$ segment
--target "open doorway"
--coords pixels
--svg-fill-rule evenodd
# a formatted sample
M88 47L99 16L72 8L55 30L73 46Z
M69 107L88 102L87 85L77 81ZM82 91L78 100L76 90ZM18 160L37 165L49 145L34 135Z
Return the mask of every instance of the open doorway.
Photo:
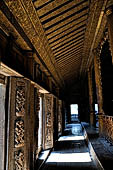
M96 127L99 127L98 116L98 104L95 104L95 113L96 123Z
M78 104L72 104L70 105L71 109L71 122L76 122L77 121L78 123Z
M98 113L98 104L95 104L95 113Z

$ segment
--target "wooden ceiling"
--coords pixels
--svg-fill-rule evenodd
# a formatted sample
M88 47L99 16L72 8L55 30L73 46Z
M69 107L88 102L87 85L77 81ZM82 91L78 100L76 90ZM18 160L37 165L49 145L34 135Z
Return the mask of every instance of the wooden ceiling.
M84 42L86 26L87 26L88 13L89 9L89 5L90 5L88 0L42 0L34 0L33 3L38 15L48 40L48 42L52 50L53 54L53 56L60 70L60 71L65 83L70 83L77 78L78 78L81 64L82 60L82 53Z
M23 49L27 51L28 49L34 51L36 56L39 61L40 66L43 66L45 73L49 73L47 75L52 77L52 78L59 87L70 87L78 82L78 86L81 79L83 79L84 75L88 68L91 62L93 57L92 53L93 49L97 47L101 40L106 26L107 21L105 12L104 12L107 6L111 6L113 4L113 0L14 0L0 0L0 26L8 34L12 34L15 38L16 43Z

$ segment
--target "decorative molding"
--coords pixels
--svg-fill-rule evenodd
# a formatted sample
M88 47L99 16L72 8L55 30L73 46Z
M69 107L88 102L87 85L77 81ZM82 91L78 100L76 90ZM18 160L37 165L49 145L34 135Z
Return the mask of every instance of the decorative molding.
M107 16L111 15L113 12L112 6L111 6L107 8L105 12Z
M112 5L111 5L106 9L107 21L108 32L109 34L109 40L108 38L109 42L110 48L112 59L112 65L113 63L113 3L112 1ZM110 2L111 2L111 1L110 0Z
M11 102L10 109L10 126L9 132L10 130L9 141L9 152L8 169L10 170L14 169L15 170L26 170L28 166L28 164L26 160L28 160L29 153L28 149L29 146L27 142L29 129L26 128L29 128L25 126L27 126L28 118L28 101L29 93L27 90L29 89L28 82L28 81L23 78L15 77L11 77L10 80L10 104Z
M16 116L19 117L21 116L22 118L25 114L25 85L22 81L22 84L21 82L17 82L16 95L16 100L15 98L16 102Z
M24 170L24 152L21 150L19 150L15 152L14 155L14 159L15 157L14 161L15 167L14 165L15 169L16 170Z
M20 47L24 50L28 50L32 49L28 46L29 42L28 45L25 40L25 33L22 32L24 31L20 28L19 24L17 24L16 20L15 20L13 15L11 15L11 12L9 17L9 12L7 10L4 6L3 4L0 4L3 9L0 9L3 11L0 11L0 26L7 36L9 36L11 34L14 36L15 40L15 41L19 46ZM10 20L9 22L9 18L11 19L12 18L11 22ZM17 28L18 26L18 30L16 30ZM21 32L21 37L20 35Z
M55 62L55 60L53 56L52 52L48 44L43 28L40 22L39 18L33 5L32 1L28 0L25 1L21 0L16 0L15 2L10 0L6 0L5 2L8 7L15 17L17 21L20 25L22 29L23 29L30 40L34 47L37 51L41 57L41 58L47 66L49 69L51 73L57 81L58 83L62 84L62 78L59 72L57 72L58 67L57 66ZM57 67L57 70L56 68Z
M53 147L53 100L51 95L47 95L46 93L45 98L45 107L46 105L45 112L45 142L44 140L45 144L45 149L47 149Z
M15 122L15 131L14 129L15 135L15 141L14 139L15 148L22 147L24 146L24 121L22 119L18 120L18 118Z
M103 1L92 1L91 5L90 6L89 16L88 21L87 27L85 35L85 39L83 53L84 58L82 62L80 71L81 75L83 73L84 75L85 71L84 71L84 74L83 71L83 70L88 70L86 69L91 66L89 65L92 63L93 57L93 49L97 47L103 35L104 29L105 31L106 21L107 23L106 17L104 11L106 7L107 3L108 0L105 0L103 4Z

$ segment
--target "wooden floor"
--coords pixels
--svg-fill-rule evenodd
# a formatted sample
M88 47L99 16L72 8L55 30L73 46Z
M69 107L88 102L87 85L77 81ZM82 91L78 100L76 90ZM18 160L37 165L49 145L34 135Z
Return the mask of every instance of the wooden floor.
M55 169L62 170L97 170L97 169L92 159L85 141L81 124L77 123L75 124L70 124L66 127L64 136L60 137L54 149L49 156L41 170L57 170Z

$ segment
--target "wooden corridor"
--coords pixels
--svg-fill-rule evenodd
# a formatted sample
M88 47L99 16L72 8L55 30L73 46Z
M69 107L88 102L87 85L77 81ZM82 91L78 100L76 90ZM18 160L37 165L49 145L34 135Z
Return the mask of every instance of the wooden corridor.
M97 169L95 164L91 156L85 140L83 129L81 125L82 124L70 124L66 127L64 136L60 137L56 144L55 148L53 150L46 161L44 165L39 169L44 170L57 170L55 169L62 170L75 170L73 169L80 170L95 170Z

